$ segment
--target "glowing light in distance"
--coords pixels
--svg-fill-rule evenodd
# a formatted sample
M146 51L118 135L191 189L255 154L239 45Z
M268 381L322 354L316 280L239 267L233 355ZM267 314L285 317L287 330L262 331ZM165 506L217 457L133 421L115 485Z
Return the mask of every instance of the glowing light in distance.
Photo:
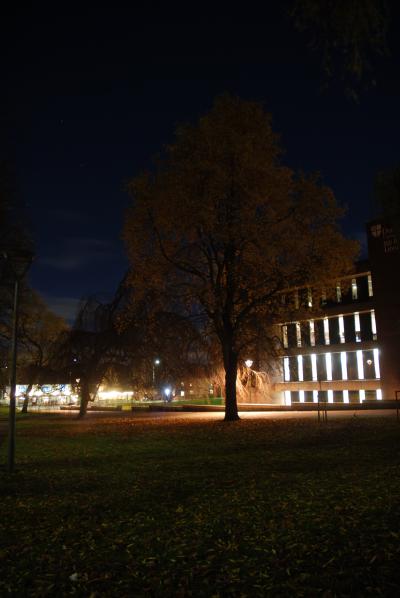
M296 322L296 332L297 346L300 347L301 347L301 330L300 323L298 322Z
M343 316L339 316L338 320L339 326L339 331L340 343L345 343L344 321L344 320Z
M299 381L303 381L304 380L303 373L303 357L300 355L299 354L297 358L298 364L298 379Z
M331 381L332 379L332 364L331 353L327 353L325 356L326 365L327 379L327 380Z
M374 359L375 377L378 379L380 379L380 373L379 354L379 350L375 348L373 351Z
M375 340L377 333L376 323L375 312L373 309L371 312L371 329Z
M288 336L287 325L283 325L282 328L283 344L284 348L288 348Z
M364 373L363 358L362 351L360 350L356 352L357 358L357 365L358 375L358 379L364 379Z
M354 318L355 330L356 342L361 342L361 338L360 321L359 313L355 311Z
M372 278L370 274L368 274L368 293L369 297L372 297L373 295L373 291Z
M357 282L355 278L353 278L352 281L351 286L352 284L352 299L355 300L359 297L358 296Z
M311 346L315 346L315 329L314 320L310 320L309 324L310 330L310 344Z
M347 364L347 356L346 352L341 352L341 360L342 378L343 380L347 380L348 379Z
M324 318L323 323L324 321L324 334L325 344L328 345L330 344L329 329L329 325L328 318Z
M290 381L290 372L289 363L289 359L290 358L286 357L284 359L284 375L285 381Z
M317 381L318 380L317 371L317 363L316 356L315 354L311 354L311 358L312 374L312 379L313 381Z

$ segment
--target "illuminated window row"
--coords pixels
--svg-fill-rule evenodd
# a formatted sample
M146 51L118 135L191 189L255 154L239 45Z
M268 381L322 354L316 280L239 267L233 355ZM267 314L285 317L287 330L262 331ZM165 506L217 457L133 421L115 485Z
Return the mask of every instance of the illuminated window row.
M373 290L371 274L353 277L350 283L338 281L333 289L331 293L327 294L326 290L320 291L320 298L322 305L326 304L329 297L334 297L336 303L346 302L351 298L352 301L363 300L373 297ZM305 288L303 289L297 289L287 295L282 295L284 304L291 295L291 298L295 309L302 307L312 308L313 304L313 292L311 288Z
M370 340L377 340L377 331L375 315L375 310L363 313L357 312L350 315L341 315L329 318L317 319L313 319L303 322L297 322L282 325L282 343L284 348L295 347L337 344L343 344L347 342L358 342Z
M362 389L358 391L348 391L350 390L336 391L331 389L326 391L308 391L310 392L300 391L297 392L284 390L285 404L290 406L294 403L311 403L309 402L318 403L343 403L347 404L351 402L357 402L362 403L368 398L374 400L382 400L382 390L378 389L375 391L366 391Z
M297 382L325 380L329 381L334 380L347 380L380 379L379 349L363 351L341 352L319 354L301 355L290 357L284 357L283 363L284 369L284 380Z

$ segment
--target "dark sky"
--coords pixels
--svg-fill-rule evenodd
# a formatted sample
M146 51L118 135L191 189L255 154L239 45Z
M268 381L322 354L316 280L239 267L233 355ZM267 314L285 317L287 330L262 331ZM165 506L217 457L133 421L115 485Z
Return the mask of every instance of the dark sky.
M120 8L117 3L99 4L82 3L79 8L63 2L53 4L53 12L40 3L10 15L1 21L4 98L9 100L0 114L6 125L2 146L16 161L21 199L27 209L38 253L31 271L31 283L57 312L71 319L79 298L93 293L112 294L128 265L120 238L124 211L130 200L123 190L124 181L152 165L152 159L173 137L174 129L181 121L192 121L208 111L215 96L227 90L246 99L259 100L272 115L274 129L280 133L287 165L307 171L321 171L324 181L333 188L339 202L349 207L344 227L348 234L363 238L364 222L373 215L372 186L375 173L400 162L400 117L399 48L390 37L392 56L378 61L373 74L377 86L360 94L359 104L349 100L337 80L323 93L320 57L307 48L306 38L294 31L293 24L280 7L267 14L254 12L242 5L241 12L219 15L212 13L169 15L152 8L143 16L134 7Z

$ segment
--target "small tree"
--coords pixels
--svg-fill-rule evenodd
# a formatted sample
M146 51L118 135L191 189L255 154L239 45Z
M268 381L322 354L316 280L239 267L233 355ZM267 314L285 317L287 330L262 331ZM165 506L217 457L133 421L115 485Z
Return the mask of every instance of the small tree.
M279 162L281 153L277 137L272 130L270 117L259 104L225 96L217 99L210 113L201 119L196 126L183 126L178 129L175 143L169 147L155 174L145 174L134 179L129 186L134 202L126 217L124 235L132 266L130 280L137 294L152 291L179 312L195 318L217 338L225 371L225 420L237 420L236 381L239 360L244 354L256 318L260 327L271 327L281 310L281 293L288 286L309 284L313 285L340 275L349 268L356 251L356 245L342 237L336 222L341 213L330 190L322 186L317 176L297 175Z

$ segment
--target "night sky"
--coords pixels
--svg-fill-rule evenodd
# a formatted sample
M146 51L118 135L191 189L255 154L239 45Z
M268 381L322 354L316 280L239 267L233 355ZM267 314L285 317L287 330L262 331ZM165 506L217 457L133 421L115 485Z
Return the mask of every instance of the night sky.
M349 207L344 226L345 232L363 240L364 223L376 213L371 196L375 173L400 162L400 86L399 77L400 49L395 37L398 26L393 25L390 41L392 56L377 61L373 75L377 86L360 94L359 104L347 99L340 83L334 80L326 92L321 92L322 75L319 55L308 50L306 38L294 30L292 22L279 7L267 15L249 10L219 16L213 13L167 15L155 9L142 16L133 8L119 8L117 2L105 6L83 3L75 12L69 3L54 3L53 12L39 3L1 19L1 35L4 91L1 116L4 132L0 151L16 161L21 202L26 206L36 246L36 258L30 274L31 283L57 312L71 320L80 297L92 294L111 296L127 266L121 235L124 210L131 200L123 190L125 180L152 166L152 158L172 139L177 123L195 120L210 109L214 96L227 91L246 99L261 101L273 117L273 127L281 136L285 162L292 167L322 173L324 182L332 187L339 202Z

